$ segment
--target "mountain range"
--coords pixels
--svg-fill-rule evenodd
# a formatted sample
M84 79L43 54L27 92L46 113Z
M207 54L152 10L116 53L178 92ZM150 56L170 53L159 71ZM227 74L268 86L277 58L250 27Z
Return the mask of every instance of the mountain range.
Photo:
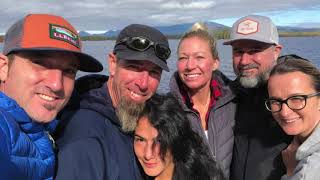
M163 33L168 36L180 35L184 33L190 29L194 23L183 23L185 24L181 24L166 26L157 26L155 27ZM277 26L279 32L320 32L320 28L305 28L297 27L281 26ZM81 31L79 32L80 36L84 37L85 36L98 36L109 37L109 38L117 36L121 30L110 30L100 34L91 34L85 31ZM216 31L228 29L228 31L231 27L223 25L218 23L212 22L205 22L205 23L210 30L212 30Z

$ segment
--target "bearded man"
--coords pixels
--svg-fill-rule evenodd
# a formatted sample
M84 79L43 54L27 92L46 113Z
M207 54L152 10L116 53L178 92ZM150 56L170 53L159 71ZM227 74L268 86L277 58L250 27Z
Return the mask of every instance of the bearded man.
M120 33L116 41L113 52L108 54L108 59L109 77L103 76L95 76L83 77L79 79L75 86L76 91L70 103L61 116L61 121L56 135L58 150L58 163L56 180L90 179L99 180L107 179L130 180L136 180L140 179L140 174L133 150L131 133L135 128L137 119L144 106L145 101L147 100L155 93L161 78L162 70L169 71L166 61L170 55L170 51L167 38L159 31L151 27L137 24L133 24L124 28ZM101 82L106 82L100 87Z
M265 109L264 102L268 96L267 87L267 83L271 69L274 67L281 52L282 47L279 43L279 36L276 27L269 17L257 15L249 15L239 19L233 24L231 32L231 39L223 43L232 46L233 67L237 78L234 82L233 86L237 97L237 105L236 124L234 132L235 136L235 140L230 175L230 180L271 180L280 179L285 172L285 168L281 159L281 151L290 143L290 139L277 124L274 120L270 112Z

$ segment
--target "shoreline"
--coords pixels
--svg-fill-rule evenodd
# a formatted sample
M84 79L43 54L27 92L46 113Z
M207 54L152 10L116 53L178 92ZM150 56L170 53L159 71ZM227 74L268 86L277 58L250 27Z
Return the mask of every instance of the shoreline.
M316 37L320 36L320 32L281 32L280 30L279 35L279 37ZM91 35L93 36L82 36L79 38L83 41L99 41L112 40L116 40L116 37L110 37L95 35ZM221 35L219 32L217 32L214 34L216 39L229 39L229 33ZM168 39L181 39L179 38L183 35L181 34L177 35L167 35ZM0 35L0 43L2 43L4 39L4 35Z

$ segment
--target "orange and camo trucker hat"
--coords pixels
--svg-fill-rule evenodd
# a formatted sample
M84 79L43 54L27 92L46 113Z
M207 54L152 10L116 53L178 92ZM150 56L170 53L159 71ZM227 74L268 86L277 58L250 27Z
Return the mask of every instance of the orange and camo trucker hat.
M103 68L102 64L97 60L91 56L82 52L81 49L81 43L80 36L72 25L62 17L53 15L45 14L29 14L22 19L18 21L9 28L5 35L4 41L3 54L7 55L14 52L23 51L56 51L71 52L75 54L79 59L80 65L79 70L86 72L100 72Z

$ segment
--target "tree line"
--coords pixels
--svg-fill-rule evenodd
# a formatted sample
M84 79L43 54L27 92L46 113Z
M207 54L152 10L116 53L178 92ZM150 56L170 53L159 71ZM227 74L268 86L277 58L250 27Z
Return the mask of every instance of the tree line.
M287 32L279 31L279 36L282 37L295 37L316 36L320 36L320 32ZM212 34L214 35L216 39L229 39L230 37L230 30L227 28L219 30L212 30ZM112 37L108 37L104 36L95 35L93 36L81 36L81 40L84 41L96 41L111 40L115 40L116 38L116 36ZM180 39L183 34L179 34L175 35L168 35L166 36L170 39ZM0 42L3 42L4 38L4 37L2 34L0 37Z

